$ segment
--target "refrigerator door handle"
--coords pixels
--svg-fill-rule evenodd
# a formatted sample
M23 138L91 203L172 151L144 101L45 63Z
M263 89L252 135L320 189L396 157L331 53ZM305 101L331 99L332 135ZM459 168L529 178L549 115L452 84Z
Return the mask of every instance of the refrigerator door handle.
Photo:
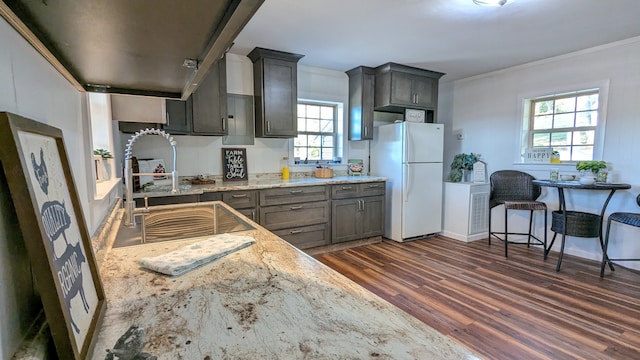
M409 178L410 173L409 168L409 164L404 164L403 167L403 185L402 183L403 191L403 200L404 202L408 202L408 195L410 183Z

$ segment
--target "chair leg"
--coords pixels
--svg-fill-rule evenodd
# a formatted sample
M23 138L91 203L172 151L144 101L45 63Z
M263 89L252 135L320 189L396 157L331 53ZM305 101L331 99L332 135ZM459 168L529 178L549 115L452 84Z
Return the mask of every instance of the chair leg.
M489 221L488 228L489 228L488 233L488 244L490 247L491 243L492 232L491 229L491 207L489 208L488 221Z
M601 279L604 275L605 266L607 261L607 253L609 238L610 233L611 219L609 219L607 223L606 233L605 236L604 240L603 249L602 248L603 253L601 265L600 275Z
M530 246L532 234L532 228L533 214L533 210L530 210L529 225L528 236L527 247L529 248Z
M556 269L557 272L559 272L561 265L564 249L566 237L565 235L562 235L561 249L560 250L557 264Z
M508 225L507 227L508 221L507 222L508 214L508 210L505 206L505 223L504 230L505 228L504 237L505 255L505 257L508 257Z
M546 260L547 258L548 253L547 250L547 211L545 208L544 213L544 246L543 244L544 258L542 259Z

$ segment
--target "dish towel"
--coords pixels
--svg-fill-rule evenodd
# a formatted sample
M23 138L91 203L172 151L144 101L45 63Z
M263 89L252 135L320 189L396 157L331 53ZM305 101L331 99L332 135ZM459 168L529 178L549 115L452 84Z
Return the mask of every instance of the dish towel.
M165 254L153 257L147 257L137 260L141 266L148 269L168 275L177 276L219 258L251 245L255 243L255 239L249 236L245 236L226 234L219 234L202 241L185 246Z

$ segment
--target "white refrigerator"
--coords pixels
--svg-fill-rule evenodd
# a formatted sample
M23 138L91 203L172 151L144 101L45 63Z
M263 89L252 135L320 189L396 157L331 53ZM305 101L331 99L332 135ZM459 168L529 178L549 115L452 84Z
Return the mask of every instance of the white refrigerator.
M382 125L375 129L370 153L371 175L387 177L385 220L385 237L400 242L412 240L442 231L443 152L443 124L405 122Z

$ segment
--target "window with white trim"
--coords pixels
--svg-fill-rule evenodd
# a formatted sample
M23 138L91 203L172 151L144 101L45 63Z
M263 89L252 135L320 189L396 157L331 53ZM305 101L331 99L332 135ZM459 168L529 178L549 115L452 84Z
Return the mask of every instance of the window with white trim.
M294 140L294 157L301 162L317 163L315 162L326 163L332 162L337 155L338 106L334 104L324 103L304 102L300 101L297 108L298 124L298 135Z
M559 152L561 161L594 160L594 150L598 137L598 127L602 125L599 119L599 89L585 90L530 99L527 143L530 148L551 148Z

